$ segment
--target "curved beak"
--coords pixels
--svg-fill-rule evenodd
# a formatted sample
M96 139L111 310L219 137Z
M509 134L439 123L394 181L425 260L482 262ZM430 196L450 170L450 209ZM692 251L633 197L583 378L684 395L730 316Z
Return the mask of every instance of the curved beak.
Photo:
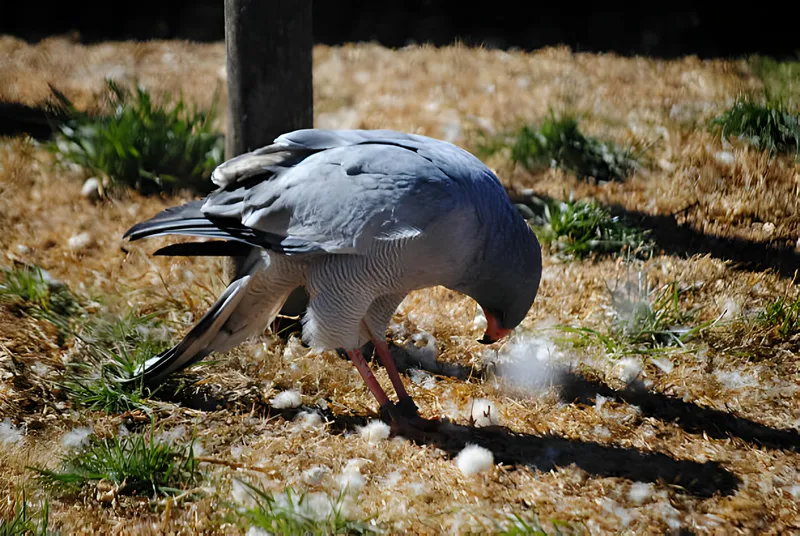
M500 327L498 319L484 310L483 311L487 321L487 327L484 336L478 341L483 344L491 344L499 340L509 334L513 330Z

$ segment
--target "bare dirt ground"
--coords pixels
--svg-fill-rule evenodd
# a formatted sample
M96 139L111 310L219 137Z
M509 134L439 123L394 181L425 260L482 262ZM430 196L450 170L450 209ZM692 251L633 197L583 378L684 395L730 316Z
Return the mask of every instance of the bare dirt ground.
M646 168L622 184L589 185L556 170L532 174L497 156L488 161L514 195L591 196L653 227L663 253L630 267L615 258L565 263L545 254L541 291L528 318L511 339L488 349L479 343L475 302L441 288L413 293L400 307L388 334L397 345L440 362L439 374L410 370L406 384L425 416L452 420L436 435L369 442L355 427L375 417L375 404L354 368L334 354L313 355L294 338L286 342L267 333L193 372L228 406L220 410L191 404L154 403L157 416L167 428L195 429L205 458L202 498L169 506L125 500L114 506L98 503L92 495L51 498L51 525L66 533L238 533L243 529L223 518L226 502L239 497L231 476L248 477L279 493L286 485L325 498L345 479L353 485L346 507L349 518L370 518L390 533L495 532L508 514L537 514L549 534L556 519L592 534L788 534L800 531L800 457L797 453L800 403L797 337L777 343L747 319L779 295L793 296L800 222L797 166L792 158L767 156L741 145L730 145L704 130L704 122L730 105L738 92L761 88L745 62L635 59L548 49L532 53L490 51L460 47L389 50L372 44L314 49L316 127L389 128L435 136L469 148L478 128L492 132L543 119L550 108L584 113L583 131L618 141L651 144ZM125 244L120 237L132 224L189 198L127 196L94 204L80 194L84 170L54 168L51 155L28 139L0 139L0 265L16 260L38 264L83 296L117 296L114 307L144 313L167 307L178 338L225 287L222 261L157 258L148 255L168 241ZM35 45L0 36L0 100L36 105L48 99L50 82L83 109L94 108L106 77L184 96L191 102L208 105L216 89L225 90L224 46L176 42L81 44L54 38ZM23 434L0 449L0 494L11 497L24 487L38 500L30 464L55 468L63 434L80 425L109 433L138 417L81 411L52 393L54 379L74 355L72 342L59 343L50 325L0 307L0 421ZM654 285L674 280L694 286L685 305L699 308L698 322L724 317L683 348L652 356L610 357L598 346L557 345L548 327L558 323L602 329L609 322L609 286L626 277L626 270L642 271ZM479 443L494 451L494 468L468 477L452 460L466 443ZM299 389L305 408L327 406L325 423L270 408L269 402L280 390ZM471 406L479 397L493 401L499 426L471 427ZM527 356L531 366L507 373L492 363L508 354ZM547 365L569 365L570 375L553 375ZM68 239L82 232L91 238L71 248ZM322 478L309 482L307 470L317 467ZM389 386L382 367L377 378ZM513 382L528 373L529 383Z

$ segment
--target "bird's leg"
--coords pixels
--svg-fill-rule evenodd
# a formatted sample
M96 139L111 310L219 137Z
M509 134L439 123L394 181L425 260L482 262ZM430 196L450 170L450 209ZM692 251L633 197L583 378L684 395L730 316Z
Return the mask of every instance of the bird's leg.
M383 419L390 418L394 408L392 403L372 372L366 360L358 349L348 350L338 349L339 354L345 353L354 364L372 394L376 399L380 406L380 412Z
M380 340L370 332L370 336L383 365L387 372L393 386L398 397L397 407L401 415L408 416L414 416L418 415L418 408L406 390L394 361L385 340Z

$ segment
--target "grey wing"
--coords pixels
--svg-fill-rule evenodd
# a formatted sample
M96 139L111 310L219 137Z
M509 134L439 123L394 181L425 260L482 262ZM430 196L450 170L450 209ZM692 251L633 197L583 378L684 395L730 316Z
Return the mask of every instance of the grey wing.
M245 227L268 236L282 237L281 242L292 253L321 251L335 253L363 253L377 240L390 240L410 238L421 235L430 223L462 202L464 191L461 184L446 174L437 165L412 150L392 144L369 143L358 145L344 145L323 150L312 147L299 149L314 152L294 165L276 171L268 180L250 181L246 178L228 184L224 190L211 194L200 209L207 217L238 220ZM262 168L265 155L255 155L254 166ZM247 167L243 158L239 163L239 173L244 177Z

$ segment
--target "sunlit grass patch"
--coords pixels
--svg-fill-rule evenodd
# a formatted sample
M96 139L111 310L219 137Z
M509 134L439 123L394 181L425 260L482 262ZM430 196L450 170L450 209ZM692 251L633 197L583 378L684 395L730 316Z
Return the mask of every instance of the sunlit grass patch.
M749 59L748 63L753 72L763 82L765 94L768 99L775 99L784 102L790 107L796 108L800 107L800 61L777 61L768 57L756 56Z
M77 299L67 286L46 276L46 272L37 267L23 266L0 271L1 280L0 285L0 302L5 303L18 310L35 318L48 321L58 328L60 337L65 337L71 329L71 324L81 309Z
M765 309L758 314L758 319L761 324L769 329L771 334L778 339L786 339L796 334L800 331L800 296L793 299L782 296L770 302L766 305Z
M246 488L248 494L255 504L251 507L238 509L238 515L250 526L260 528L275 534L331 535L336 534L377 534L385 532L378 527L363 521L356 521L348 518L343 512L343 502L346 496L343 492L338 499L327 497L329 510L327 515L321 517L314 512L314 508L310 503L309 495L305 493L298 494L287 487L284 493L277 495L242 481L238 481Z
M595 200L571 200L565 201L552 200L544 203L541 216L532 220L533 228L541 242L553 253L565 258L583 258L595 254L630 254L648 256L655 247L645 231L628 225L618 217L611 215L609 210L601 205Z
M559 536L567 534L585 534L586 532L570 523L558 520L549 520L553 527L553 531L548 531L539 520L537 516L533 513L520 514L519 512L512 514L504 514L505 519L498 524L495 534L506 536Z
M108 177L112 185L125 185L144 193L188 189L199 192L208 192L213 185L208 179L214 168L222 161L224 149L223 136L211 127L216 113L213 107L207 111L189 108L180 97L173 105L168 95L157 103L146 89L139 87L132 93L107 79L108 91L104 114L95 116L79 112L65 96L54 90L60 105L71 118L59 126L57 138L52 148L64 159L80 165L95 173Z
M558 117L552 114L537 127L526 125L511 135L493 139L485 139L476 151L485 157L505 148L510 148L510 160L530 170L539 170L554 167L575 175L580 180L591 178L601 181L620 181L625 179L639 167L638 158L632 149L623 149L614 144L582 133L577 119L569 115Z
M800 114L791 110L782 102L769 100L763 104L747 96L738 98L733 106L711 121L712 129L720 132L723 138L734 136L738 137L762 151L767 151L771 153L793 153L797 156L800 145Z
M628 276L622 285L609 289L611 298L611 318L607 329L596 329L588 327L558 326L559 330L572 335L572 342L581 345L601 344L605 354L612 357L626 355L656 353L673 348L686 349L686 343L714 325L717 319L702 322L698 320L700 307L690 305L688 296L695 288L679 281L671 281L654 288L649 283L644 273L638 272L635 277Z
M86 484L106 481L115 486L115 493L121 494L158 495L169 495L183 492L195 486L200 477L193 449L194 440L182 446L156 439L155 425L152 421L149 431L102 439L93 436L88 444L64 455L61 460L61 467L56 470L33 468L44 482L55 488L66 491L76 491Z
M131 311L121 317L101 317L88 322L79 336L85 348L83 359L70 363L61 384L72 400L81 406L91 410L101 410L107 413L117 413L137 409L148 409L145 400L148 395L142 382L132 381L126 382L145 361L167 348L169 344L164 327L164 321L160 313L138 316Z
M30 506L24 493L22 493L19 497L15 498L12 504L8 515L0 515L0 536L44 536L48 534L49 514L49 506L46 500L40 509L35 509Z

